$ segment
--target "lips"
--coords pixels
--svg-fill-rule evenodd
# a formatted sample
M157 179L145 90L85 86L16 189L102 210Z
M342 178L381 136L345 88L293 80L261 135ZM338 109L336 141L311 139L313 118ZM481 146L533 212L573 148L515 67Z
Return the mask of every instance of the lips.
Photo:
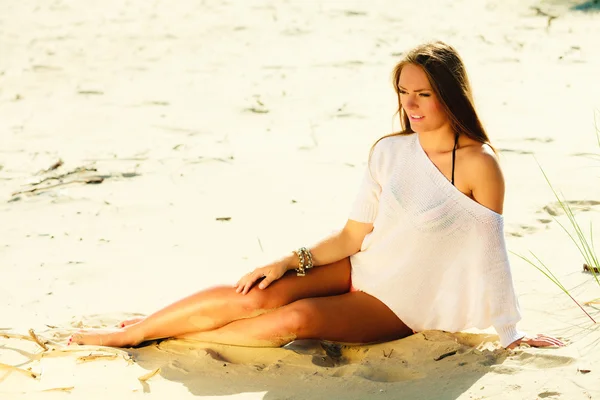
M410 120L415 121L420 121L424 119L424 116L417 115L413 115L409 114L409 116Z

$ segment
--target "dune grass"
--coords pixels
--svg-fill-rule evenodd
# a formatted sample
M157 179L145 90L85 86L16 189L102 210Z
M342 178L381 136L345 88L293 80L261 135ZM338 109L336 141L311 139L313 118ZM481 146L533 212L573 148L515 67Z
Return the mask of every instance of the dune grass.
M585 263L584 269L591 273L596 282L600 286L600 274L596 271L600 271L600 260L596 251L594 239L592 223L590 221L589 234L589 238L585 233L577 220L573 211L569 203L565 199L564 195L558 193L540 164L537 163L547 183L551 189L560 207L568 218L570 229L553 216L553 218L566 233L569 237L580 253ZM519 254L513 253L520 258L537 269L556 285L577 304L577 305L595 324L596 322L577 300L572 296L568 290L552 272L544 262L532 252L531 253L533 260ZM600 149L600 125L597 116L600 112L597 109L594 113L594 122L595 132L599 149ZM595 304L600 304L600 298L584 302L584 305ZM600 160L600 151L597 156Z
M592 321L593 323L597 323L594 319L583 307L570 293L559 280L546 265L543 261L538 258L535 254L531 252L531 255L535 258L535 262L524 256L514 253L512 253L534 267L543 274L564 292Z

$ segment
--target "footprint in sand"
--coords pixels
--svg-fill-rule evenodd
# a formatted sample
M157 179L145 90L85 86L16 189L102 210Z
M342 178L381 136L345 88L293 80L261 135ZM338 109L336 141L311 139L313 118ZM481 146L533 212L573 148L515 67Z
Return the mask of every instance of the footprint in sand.
M571 364L575 361L572 357L561 356L546 354L534 354L523 352L515 356L511 357L511 361L518 366L525 366L532 367L540 369L546 369L560 367Z
M596 206L600 205L600 201L592 200L567 200L563 202L570 207L572 211L579 211L583 212L592 210ZM558 202L553 202L544 206L539 212L544 212L552 216L556 216L564 214L562 207Z
M556 398L562 395L561 394L560 392L559 392L546 391L539 393L538 396L543 399L546 398Z
M336 377L357 376L373 382L397 382L420 379L426 376L422 373L402 365L373 366L366 362L360 365L349 365L337 368L331 376Z
M407 368L383 368L366 366L362 366L353 374L368 380L378 382L395 382L420 379L426 376L424 374Z
M514 237L522 237L528 234L532 234L540 230L540 228L535 226L527 225L519 225L516 229L512 230L507 230L506 234L509 236Z

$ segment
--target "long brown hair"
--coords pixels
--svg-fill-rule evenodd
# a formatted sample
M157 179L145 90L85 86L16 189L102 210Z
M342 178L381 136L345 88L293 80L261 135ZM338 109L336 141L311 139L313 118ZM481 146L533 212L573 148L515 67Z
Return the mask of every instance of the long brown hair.
M426 74L433 90L450 120L451 127L455 134L463 134L478 142L492 146L475 109L471 87L463 61L454 48L440 41L423 44L409 51L405 56L394 68L392 76L392 82L398 98L398 110L402 131L383 136L374 144L372 148L381 140L387 137L412 134L414 133L410 126L410 120L402 108L400 100L399 79L403 67L409 63L421 67Z

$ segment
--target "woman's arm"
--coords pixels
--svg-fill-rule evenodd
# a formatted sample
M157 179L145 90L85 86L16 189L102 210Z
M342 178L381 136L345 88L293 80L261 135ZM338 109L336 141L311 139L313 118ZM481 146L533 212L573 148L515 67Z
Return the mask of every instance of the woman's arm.
M310 248L313 259L314 266L320 266L330 264L359 252L365 236L373 230L373 224L360 222L349 219L342 230L326 238ZM269 286L272 282L282 277L288 270L292 270L298 268L298 256L290 251L290 254L268 265L258 268L242 277L235 286L237 292L245 294L250 290L257 280L264 277L259 286L260 289L264 289Z
M496 156L489 148L483 146L483 151L470 159L472 164L470 170L474 171L474 175L470 178L472 194L475 201L492 210L499 214L502 214L504 201L505 189L505 184L502 172ZM557 347L564 346L564 343L558 339L545 335L540 334L533 338L526 336L516 340L506 346L507 349L513 349L521 344L526 344L533 347ZM508 331L514 331L514 334L520 336L524 334L516 330L516 325L513 325ZM497 330L500 336L506 340L507 332Z
M381 184L378 177L385 158L382 153L387 149L385 145L388 141L382 140L375 146L369 159L368 165L365 170L362 183L351 210L349 218L343 229L319 242L310 249L313 259L313 265L318 266L330 264L359 252L365 236L373 230L373 223L377 214L381 189ZM258 279L265 277L258 286L262 290L275 280L279 279L286 271L298 268L298 256L291 252L288 255L266 266L258 268L242 277L235 286L238 293L247 293Z
M330 264L350 256L359 252L365 236L373 230L373 223L367 223L359 222L349 219L343 229L322 240L310 248L313 259L314 266L320 266ZM298 257L293 253L283 258L288 270L292 270L298 267Z

